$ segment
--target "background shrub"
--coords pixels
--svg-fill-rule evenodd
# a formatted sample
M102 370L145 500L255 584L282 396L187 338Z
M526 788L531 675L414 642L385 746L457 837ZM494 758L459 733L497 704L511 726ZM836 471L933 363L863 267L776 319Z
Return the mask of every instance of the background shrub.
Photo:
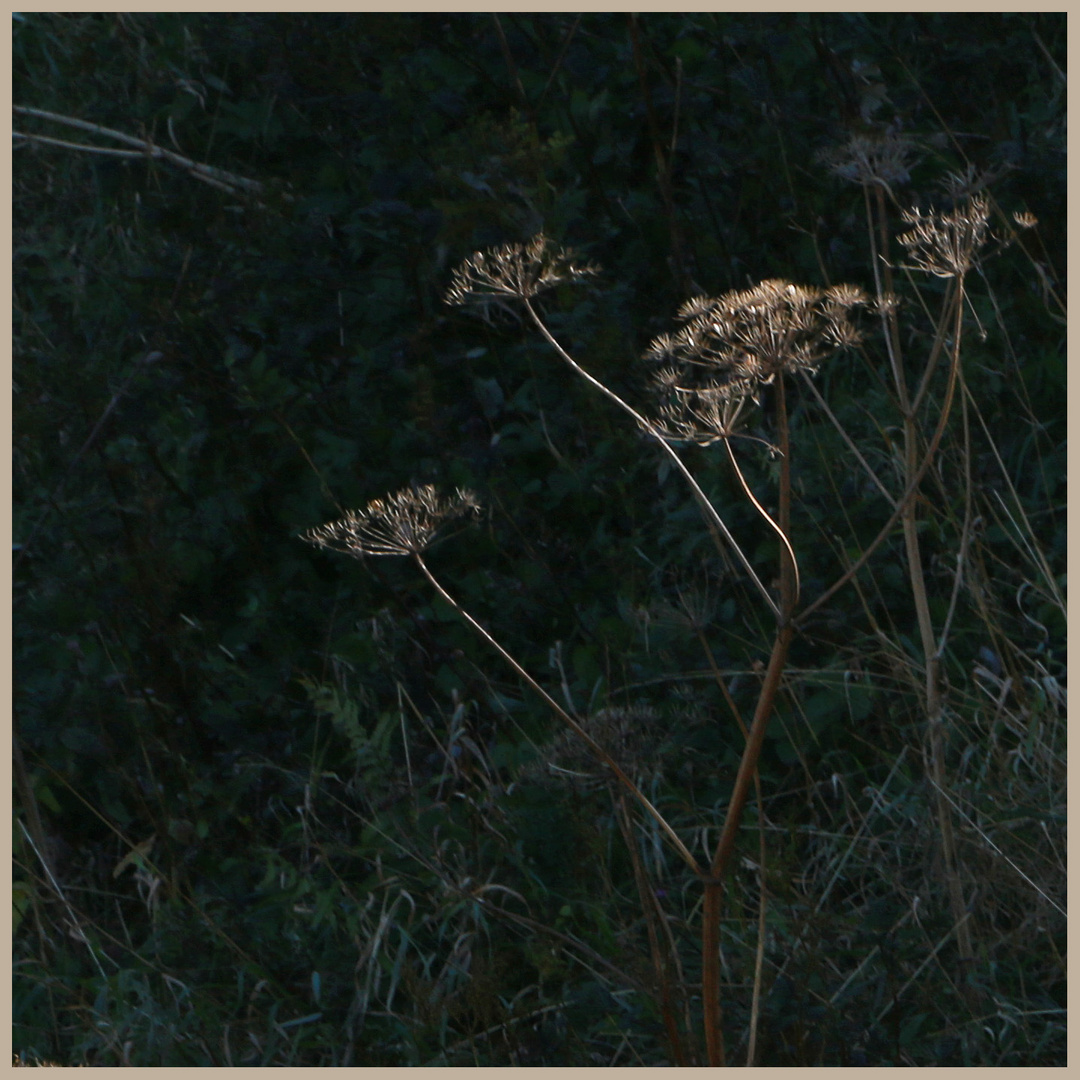
M469 322L441 303L452 266L476 248L546 232L604 266L598 287L552 294L546 316L562 342L622 395L643 400L642 350L693 292L721 293L767 277L874 287L863 194L819 157L855 133L909 134L920 148L898 200L948 207L941 178L972 166L1005 213L1030 211L1041 223L973 280L964 357L966 415L955 414L927 489L920 536L935 621L949 618L947 758L975 962L959 967L924 760L918 648L900 531L793 642L789 673L761 763L768 862L758 873L755 811L723 916L725 1029L734 1054L749 1025L761 885L768 893L758 1064L1064 1064L1065 371L1064 340L1065 19L1063 15L213 15L21 13L13 20L14 102L126 134L259 185L209 183L174 161L81 152L30 136L123 149L107 136L17 112L14 169L14 630L16 743L14 1049L25 1058L104 1065L665 1064L670 1057L655 999L630 850L649 868L693 986L692 895L678 866L643 832L628 850L607 788L550 774L552 723L406 566L376 559L367 571L299 544L299 531L414 481L481 490L490 516L430 556L442 579L539 677L587 711L631 707L654 719L640 780L687 834L718 825L741 747L679 600L691 596L736 700L752 704L763 639L758 610L736 567L725 576L690 498L623 417L576 384L515 321ZM883 522L881 505L806 392L792 402L797 540L806 590L819 593ZM815 385L879 470L891 463L885 368L853 355L824 368ZM771 541L718 455L690 448L686 459L760 565L772 558ZM906 347L931 339L936 284L905 293ZM764 490L772 463L748 452L747 471Z

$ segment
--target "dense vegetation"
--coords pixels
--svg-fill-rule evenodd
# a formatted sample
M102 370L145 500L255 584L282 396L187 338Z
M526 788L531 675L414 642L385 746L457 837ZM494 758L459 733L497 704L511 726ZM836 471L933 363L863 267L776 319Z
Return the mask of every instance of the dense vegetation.
M537 298L544 325L581 366L638 409L657 413L644 352L691 296L717 297L771 279L864 290L860 341L823 359L813 380L783 376L755 389L730 445L765 512L786 516L806 610L886 532L857 573L794 627L733 857L717 890L722 1025L728 1063L772 1065L1063 1065L1065 1061L1065 14L114 15L21 13L14 20L14 1050L25 1059L101 1065L621 1065L703 1063L701 888L658 825L405 558L345 559L302 543L301 532L413 484L474 491L483 509L424 555L438 579L602 745L706 867L726 814L776 629L770 606L730 547L716 546L688 488L644 430L569 369L518 305L490 303L479 319L444 302L454 268L475 251L544 234L602 271ZM718 441L676 446L772 597L791 589L781 549ZM914 207L938 221L985 204L988 232L965 275L926 272L926 251L899 243Z

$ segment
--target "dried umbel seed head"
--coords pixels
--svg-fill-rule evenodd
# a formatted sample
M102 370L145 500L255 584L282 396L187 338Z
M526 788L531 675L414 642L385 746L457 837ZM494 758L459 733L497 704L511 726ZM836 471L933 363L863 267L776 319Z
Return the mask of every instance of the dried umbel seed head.
M771 278L750 289L732 291L717 299L698 298L683 306L678 316L686 325L673 337L672 359L677 364L700 369L706 386L715 387L733 381L768 382L778 373L789 370L813 369L826 355L857 340L857 331L850 317L853 310L869 302L862 290L848 284L823 290Z
M901 304L901 298L896 294L892 292L882 292L868 304L868 308L874 313L880 316L886 317L890 316L898 310Z
M487 306L494 300L529 299L543 291L565 282L576 282L600 273L598 266L574 262L573 251L555 246L541 233L525 244L509 244L473 254L454 270L445 301L454 306L472 305Z
M914 268L945 278L963 276L970 270L978 253L988 236L989 201L985 195L976 195L954 210L946 213L924 213L917 208L905 211L902 215L904 222L912 228L899 237Z
M844 179L863 184L877 184L888 188L909 182L911 167L919 160L915 145L909 138L896 134L873 136L858 134L850 137L846 143L819 153L818 159L836 175Z
M654 383L663 400L661 413L673 436L704 441L727 437L745 399L756 395L760 387L786 371L812 371L827 354L859 342L859 331L852 319L853 310L870 305L869 297L859 288L844 284L823 290L771 278L750 289L730 292L719 298L697 297L683 305L677 316L684 324L676 333L657 337L645 354L647 359L664 364Z
M366 555L385 555L402 556L420 553L430 545L440 528L451 520L479 511L480 503L472 492L459 489L450 497L440 497L433 485L426 485L421 487L407 488L383 499L372 500L364 510L350 511L341 519L310 530L301 535L303 540L321 547L359 557Z
M655 710L647 705L632 705L627 707L604 708L590 715L582 721L582 726L595 741L606 750L620 767L630 775L654 777L659 771L658 751L666 733ZM570 776L591 786L608 782L611 778L609 771L598 772L595 754L572 732L566 731L555 738L540 761L525 771L535 776L550 765L555 766L555 776Z
M677 387L675 396L661 402L660 413L664 433L669 437L692 442L702 446L708 446L735 434L751 389L749 385L744 386L740 395L736 383L729 383L718 390L707 388L687 391Z

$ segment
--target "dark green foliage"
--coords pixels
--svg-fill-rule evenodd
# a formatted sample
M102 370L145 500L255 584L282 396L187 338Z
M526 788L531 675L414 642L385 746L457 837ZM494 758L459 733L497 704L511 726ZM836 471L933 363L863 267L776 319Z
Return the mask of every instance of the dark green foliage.
M17 140L14 167L14 710L24 766L15 836L14 1049L26 1058L101 1065L662 1065L670 1062L632 863L610 790L595 778L551 776L552 721L404 560L347 561L299 543L299 532L412 482L476 488L488 512L428 556L441 581L561 700L562 682L580 712L647 705L660 732L633 763L643 787L687 838L721 822L742 744L679 597L701 598L705 636L743 714L752 711L769 636L766 615L736 565L723 566L684 487L624 417L578 382L515 316L472 321L441 301L453 265L476 249L545 232L604 267L596 284L544 294L548 326L586 367L635 404L647 401L641 352L687 298L773 278L874 287L861 188L832 176L817 155L855 131L903 130L924 148L900 202L945 205L940 178L973 162L1004 212L1030 210L1042 224L973 277L964 358L975 518L944 662L954 717L948 752L958 799L975 828L960 827L978 961L958 970L924 770L915 621L899 532L796 638L763 758L768 919L757 1064L1063 1065L1065 920L1043 896L1064 897L1065 385L1064 336L1064 14L276 15L17 13L13 21L14 102L121 132L262 185L258 192L208 185L178 165ZM807 598L817 596L879 531L885 506L805 387L792 384L794 532ZM871 334L866 349L830 360L814 383L837 417L891 480L885 348ZM947 619L965 511L962 417L954 410L920 536L936 625ZM749 1025L759 887L753 804L723 925L725 1025L733 1059ZM643 822L634 843L673 925L686 984L700 977L694 884ZM717 450L686 449L683 456L765 576L777 549ZM903 283L905 348L930 342L943 285ZM16 113L16 131L119 149L108 137ZM740 461L760 496L777 468L758 442L737 441ZM771 436L768 398L745 433Z

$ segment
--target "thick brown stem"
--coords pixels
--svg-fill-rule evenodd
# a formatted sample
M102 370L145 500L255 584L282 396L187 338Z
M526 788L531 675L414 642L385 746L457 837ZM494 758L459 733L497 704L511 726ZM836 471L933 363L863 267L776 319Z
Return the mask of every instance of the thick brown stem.
M759 908L759 937L756 962L747 1059L747 1066L753 1066L756 1048L757 1024L759 1013L766 905L765 873L766 855L764 829L764 807L759 772L755 767L753 778L759 823L759 857L761 880L761 890ZM744 738L748 738L748 732L740 711L725 683L701 626L695 624L695 630L711 670L726 702Z
M710 1067L722 1067L726 1065L725 1048L722 1029L722 1016L719 989L720 972L719 955L719 926L723 891L720 882L709 881L705 886L702 920L702 938L703 960L702 983L703 1016L707 1061Z
M729 866L737 833L760 755L766 730L780 682L793 632L789 622L778 631L730 800L724 826L710 866L710 877L705 886L702 937L703 959L702 993L708 1063L713 1066L724 1065L723 1039L720 1025L719 976L719 921L723 889L722 879Z
M781 617L769 662L729 802L725 822L710 865L710 877L705 886L702 938L703 956L702 996L708 1063L713 1066L722 1066L725 1062L719 987L719 929L724 877L729 867L751 784L756 774L765 734L773 709L794 631L792 620L796 599L796 568L789 541L780 550ZM777 433L781 459L778 524L785 538L790 538L790 512L791 492L789 428L783 381L781 376L777 381Z

